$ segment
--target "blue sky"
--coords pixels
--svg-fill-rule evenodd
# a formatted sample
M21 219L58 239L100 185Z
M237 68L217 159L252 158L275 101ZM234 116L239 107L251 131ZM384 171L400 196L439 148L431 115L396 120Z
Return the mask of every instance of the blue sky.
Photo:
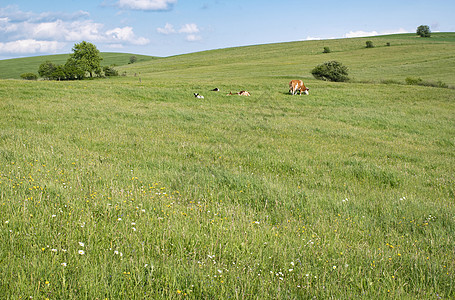
M0 0L0 59L64 53L70 53L74 44L84 40L95 44L101 52L119 52L161 56L168 56L186 53L227 47L304 40L354 37L396 33L414 33L419 24L429 25L432 31L455 32L455 0L396 0L370 1L344 0L307 1L289 0L268 1L250 0L63 0L58 1L48 0Z

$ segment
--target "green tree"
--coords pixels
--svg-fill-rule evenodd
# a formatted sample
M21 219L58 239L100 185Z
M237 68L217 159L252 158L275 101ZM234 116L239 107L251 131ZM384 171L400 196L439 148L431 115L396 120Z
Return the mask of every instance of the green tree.
M52 79L53 77L52 75L56 68L56 65L49 61L46 61L40 65L38 71L39 76L43 78Z
M66 79L69 80L75 80L79 79L79 80L83 79L85 75L85 71L78 67L76 61L70 58L69 58L65 64L65 69Z
M69 60L73 60L76 66L84 71L89 73L91 78L95 74L101 74L101 65L100 65L102 58L99 51L94 44L84 41L80 43L74 45L73 49L73 53L69 59Z
M431 33L430 28L428 25L422 25L418 27L416 31L417 35L419 35L421 37L431 37Z

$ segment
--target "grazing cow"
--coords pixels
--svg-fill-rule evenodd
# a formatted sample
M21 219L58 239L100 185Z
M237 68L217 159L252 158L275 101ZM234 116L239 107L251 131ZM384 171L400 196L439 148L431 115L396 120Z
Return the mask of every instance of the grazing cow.
M247 91L241 91L235 94L238 94L236 95L246 96L250 96L251 94ZM231 91L228 95L227 93L228 97L229 95L233 95Z
M210 91L216 91L216 92L220 91L219 88L215 88Z
M204 96L197 94L199 93L194 93L194 95L195 97L200 99L204 99Z
M300 96L302 93L302 92L307 95L309 94L309 88L305 87L305 86L302 80L291 80L289 84L289 92L293 95L294 95L299 91Z

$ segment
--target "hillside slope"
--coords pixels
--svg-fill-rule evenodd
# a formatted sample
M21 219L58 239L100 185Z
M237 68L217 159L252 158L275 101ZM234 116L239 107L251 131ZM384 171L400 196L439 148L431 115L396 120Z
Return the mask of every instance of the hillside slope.
M425 80L442 81L451 85L455 85L455 33L434 33L431 38L419 38L412 34L406 34L361 38L294 42L260 45L214 50L177 56L131 65L124 65L120 70L159 80L164 73L172 78L173 74L180 79L191 80L195 82L207 81L221 83L227 78L237 77L242 83L247 78L260 78L283 77L287 79L297 77L313 81L311 70L317 65L330 60L336 60L341 62L349 68L352 79L359 81L370 81L393 80L404 81L406 77L413 76L420 77ZM372 41L375 47L367 49L365 45L368 40ZM324 47L329 47L333 52L326 54L322 53ZM385 45L390 42L390 46Z

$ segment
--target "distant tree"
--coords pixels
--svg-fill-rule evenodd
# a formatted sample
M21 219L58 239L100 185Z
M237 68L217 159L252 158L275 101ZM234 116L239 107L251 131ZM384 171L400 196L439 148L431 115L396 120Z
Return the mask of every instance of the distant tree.
M372 41L366 41L366 48L374 48L374 45Z
M20 75L22 79L29 80L36 80L38 79L38 75L34 73L24 73Z
M137 61L137 57L135 56L131 56L130 59L129 63L132 64L136 62Z
M73 53L69 59L72 60L75 65L79 68L90 74L90 77L93 77L94 74L101 75L101 68L100 63L102 59L99 51L94 44L84 41L80 43L74 45L73 49Z
M331 53L331 51L329 47L324 47L323 53Z
M56 68L56 65L49 61L46 61L40 65L38 71L39 76L43 78L49 79L53 79L53 77L52 75Z
M315 67L312 71L312 75L317 79L329 81L340 82L344 82L349 80L348 75L348 68L341 63L336 61L329 61Z
M430 28L428 25L422 25L418 27L416 31L417 35L419 35L421 37L431 37L431 33Z

